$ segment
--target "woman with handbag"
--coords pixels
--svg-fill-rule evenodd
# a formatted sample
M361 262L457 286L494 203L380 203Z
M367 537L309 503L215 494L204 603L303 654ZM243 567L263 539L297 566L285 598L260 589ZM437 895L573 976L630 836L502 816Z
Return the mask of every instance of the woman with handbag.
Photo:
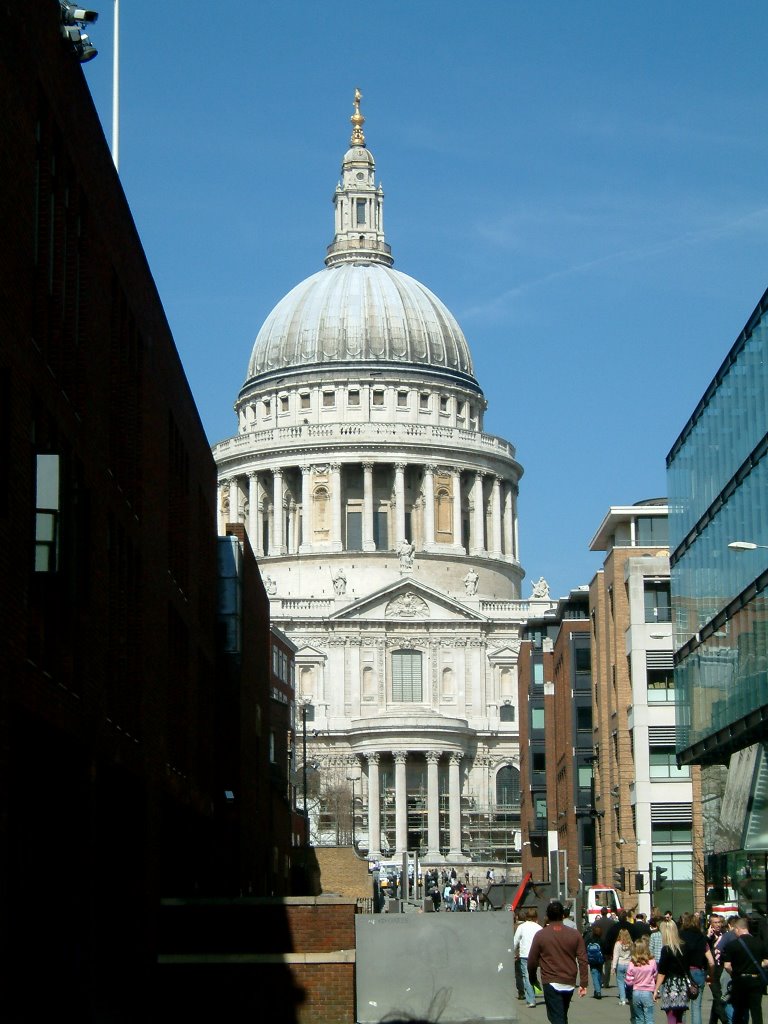
M660 1000L661 1008L666 1012L668 1024L680 1024L689 1005L689 985L691 981L680 938L676 924L672 921L662 920L659 925L663 943L659 963L653 1000Z
M698 925L697 915L685 912L680 918L680 936L684 951L684 957L692 980L698 987L698 996L690 998L691 1018L691 1024L702 1024L702 1003L704 990L708 976L713 977L715 968L714 959L705 937Z

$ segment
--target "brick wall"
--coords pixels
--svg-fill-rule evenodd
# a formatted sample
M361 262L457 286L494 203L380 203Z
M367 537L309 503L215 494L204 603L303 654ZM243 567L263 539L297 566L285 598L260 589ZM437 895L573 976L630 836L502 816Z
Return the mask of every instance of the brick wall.
M326 848L318 847L313 849L320 872L320 891L325 894L333 894L355 900L372 896L372 878L368 871L367 861L359 859L350 847L334 847Z
M261 1018L268 1009L270 1024L353 1024L355 1017L355 901L332 897L293 898L279 899L241 899L229 901L164 901L162 909L162 951L158 964L159 1019L185 1019L215 1019L221 1012L223 992L229 1005L236 1005L243 1020L249 1010Z

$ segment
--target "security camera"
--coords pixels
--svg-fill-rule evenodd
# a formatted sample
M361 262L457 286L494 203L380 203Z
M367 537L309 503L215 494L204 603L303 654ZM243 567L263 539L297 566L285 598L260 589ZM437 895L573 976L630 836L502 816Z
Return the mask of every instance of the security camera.
M65 25L74 25L78 22L95 22L98 17L98 12L86 9L78 8L64 0L60 0L61 23Z

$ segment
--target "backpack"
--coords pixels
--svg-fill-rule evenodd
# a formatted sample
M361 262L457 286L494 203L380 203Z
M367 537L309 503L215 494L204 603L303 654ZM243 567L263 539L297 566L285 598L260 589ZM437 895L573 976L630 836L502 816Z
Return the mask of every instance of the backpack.
M587 944L586 948L588 963L591 966L600 966L604 964L604 956L599 943L593 940Z

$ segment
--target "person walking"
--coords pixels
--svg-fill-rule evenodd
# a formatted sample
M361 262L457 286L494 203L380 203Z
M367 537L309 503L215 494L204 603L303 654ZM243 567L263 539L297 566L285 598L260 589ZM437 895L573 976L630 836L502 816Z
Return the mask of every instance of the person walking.
M654 1000L660 999L661 1008L666 1012L668 1024L680 1024L689 1005L688 986L689 976L677 927L673 920L662 919L659 924L663 944L659 961L654 996Z
M705 986L708 977L713 978L715 966L714 959L705 937L698 924L698 916L691 913L683 913L680 920L680 937L684 953L684 957L690 976L698 987L698 996L690 999L691 1017L691 1024L702 1024L702 1004Z
M640 939L633 943L630 962L626 972L626 985L631 988L632 1018L639 1024L654 1024L654 1007L653 994L655 990L657 971L656 961L652 958L647 941Z
M563 904L555 899L546 908L547 925L535 934L528 956L527 963L530 982L535 985L537 980L537 971L540 970L548 1021L552 1024L567 1024L569 1007L578 981L580 998L584 997L587 989L588 965L584 940L577 930L563 926Z
M745 918L738 918L733 927L736 938L728 944L724 959L724 969L731 976L732 986L733 1024L745 1024L750 1016L752 1024L762 1024L762 998L766 991L766 983L768 979L768 948L763 940L757 936L750 934L748 923Z
M719 914L711 914L706 939L714 960L714 968L710 988L712 999L709 1024L730 1024L732 1017L732 1005L724 1000L723 979L728 980L724 973L719 947L719 943L725 932L726 927L724 915Z
M611 966L611 973L616 975L618 994L620 1005L627 1005L626 988L625 981L633 950L632 941L629 930L625 928L620 930L614 948Z
M592 926L590 935L585 947L589 969L593 984L593 998L602 999L603 972L605 959L603 951L603 929L599 923Z
M541 930L541 925L537 922L538 914L536 908L529 908L526 912L524 921L516 927L513 942L513 953L519 960L526 1002L529 1007L536 1007L534 988L529 977L528 966L528 958L531 945L536 934Z

